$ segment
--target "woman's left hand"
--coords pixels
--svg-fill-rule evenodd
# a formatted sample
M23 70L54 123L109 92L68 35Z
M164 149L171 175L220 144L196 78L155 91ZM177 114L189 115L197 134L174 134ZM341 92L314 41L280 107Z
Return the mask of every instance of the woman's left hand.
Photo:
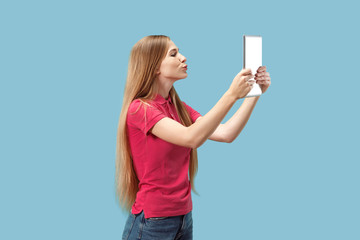
M263 94L267 89L268 89L271 83L270 73L266 72L266 66L262 66L260 67L259 67L256 74L255 73L255 78L257 85L258 83L261 89Z

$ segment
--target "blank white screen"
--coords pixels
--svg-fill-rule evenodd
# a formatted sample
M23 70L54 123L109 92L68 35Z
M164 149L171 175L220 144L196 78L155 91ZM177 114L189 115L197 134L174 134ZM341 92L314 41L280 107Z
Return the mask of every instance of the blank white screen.
M255 74L257 70L261 65L262 67L262 37L260 36L245 36L244 40L245 45L244 54L244 68L250 68L252 72L252 74Z

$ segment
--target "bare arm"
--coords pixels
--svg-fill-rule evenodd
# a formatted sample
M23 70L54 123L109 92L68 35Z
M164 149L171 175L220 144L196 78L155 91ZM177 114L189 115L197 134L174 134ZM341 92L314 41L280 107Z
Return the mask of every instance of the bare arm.
M219 126L209 138L210 139L216 141L223 142L227 142L229 143L235 140L237 136L238 136L245 126L250 117L251 114L259 98L260 97L253 97L251 98L246 98L241 106L235 114L224 124L220 124ZM271 84L271 80L270 75L266 70L266 66L262 66L258 68L258 69L255 75L255 79L261 88L263 94L265 93Z
M246 98L240 107L234 115L224 124L220 124L216 130L214 132L209 138L211 140L230 143L230 142L234 141L243 129L247 123L256 104L259 98L260 97L254 97L250 98ZM203 117L199 117L196 122L202 120L199 120Z
M189 127L186 127L176 121L169 118L164 118L157 122L151 130L150 129L151 133L164 140L171 143L187 147L193 148L197 148L203 144L216 129L236 101L236 99L228 92L226 92L217 103L207 114L202 117L201 121L197 121Z
M236 75L230 87L211 110L198 121L188 127L186 127L174 120L166 117L157 122L150 131L156 136L168 142L182 146L193 148L197 148L203 144L216 129L231 108L238 99L245 97L252 87L252 85L247 82L253 76L250 69L244 69Z

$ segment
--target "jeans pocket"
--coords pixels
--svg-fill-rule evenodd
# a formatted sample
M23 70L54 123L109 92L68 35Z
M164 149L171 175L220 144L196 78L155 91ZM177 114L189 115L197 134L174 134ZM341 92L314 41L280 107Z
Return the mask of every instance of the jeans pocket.
M163 225L161 224L166 224L166 222L171 218L169 217L153 217L149 218L145 218L145 225L152 226L158 226L158 224Z
M163 220L169 218L167 217L150 217L152 218L148 218L148 220L153 221Z

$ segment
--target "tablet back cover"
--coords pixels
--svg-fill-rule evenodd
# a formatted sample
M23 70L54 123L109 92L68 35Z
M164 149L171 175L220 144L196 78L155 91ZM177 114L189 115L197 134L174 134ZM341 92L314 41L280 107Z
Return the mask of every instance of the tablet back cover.
M244 35L243 38L243 68L250 68L254 76L256 72L259 67L262 66L262 36ZM246 97L250 97L259 96L263 93L262 92L258 84L254 83L252 90L248 93ZM254 78L250 79L254 81Z

